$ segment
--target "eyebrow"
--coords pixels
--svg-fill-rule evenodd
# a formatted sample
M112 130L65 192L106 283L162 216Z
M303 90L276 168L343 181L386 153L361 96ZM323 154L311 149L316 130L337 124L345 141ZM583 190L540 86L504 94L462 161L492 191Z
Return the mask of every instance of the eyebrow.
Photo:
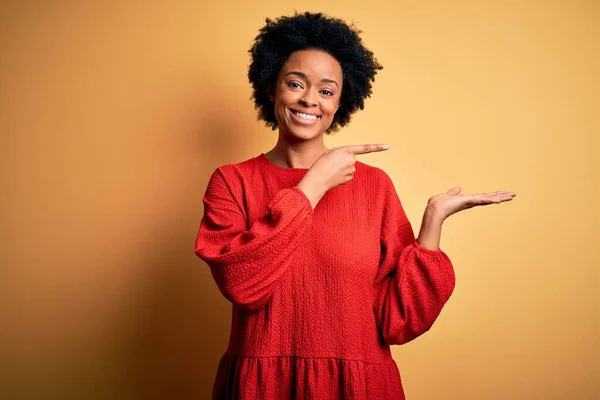
M306 79L308 78L306 74L302 72L296 71L291 71L285 74L287 75L284 76L292 75L296 75ZM327 78L323 78L322 80L321 78L321 82L325 82L334 84L339 87L339 85L335 80Z

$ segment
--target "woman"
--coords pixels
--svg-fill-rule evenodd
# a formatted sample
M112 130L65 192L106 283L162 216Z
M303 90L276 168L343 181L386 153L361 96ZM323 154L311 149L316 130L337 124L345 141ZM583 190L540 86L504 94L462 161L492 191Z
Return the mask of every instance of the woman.
M420 232L416 240L391 180L385 172L357 161L356 155L387 150L386 145L363 145L326 149L322 136L347 124L354 112L364 107L364 100L371 95L371 83L381 66L359 38L359 31L343 22L320 14L306 13L267 21L252 46L249 76L259 117L280 134L274 149L241 163L221 166L212 174L204 198L204 213L194 252L207 263L221 292L233 305L231 334L228 348L219 364L213 392L214 399L404 399L399 372L390 352L390 345L407 343L430 329L454 289L455 279L452 263L439 246L442 223L451 214L474 206L509 201L516 194L502 191L488 194L461 195L458 187L430 198L424 214Z

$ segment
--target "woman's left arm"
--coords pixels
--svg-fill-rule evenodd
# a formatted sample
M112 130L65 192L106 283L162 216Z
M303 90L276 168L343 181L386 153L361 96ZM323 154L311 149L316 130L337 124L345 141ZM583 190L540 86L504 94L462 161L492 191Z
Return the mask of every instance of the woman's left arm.
M374 284L375 295L374 308L376 321L386 343L391 344L404 344L427 332L431 327L454 290L455 276L452 264L448 256L439 248L442 224L447 217L459 211L478 205L491 204L512 199L514 194L506 192L496 192L492 194L468 195L459 196L460 188L454 188L447 192L430 198L424 216L419 236L416 240L411 227L389 177L385 197L386 199L381 234L382 256Z

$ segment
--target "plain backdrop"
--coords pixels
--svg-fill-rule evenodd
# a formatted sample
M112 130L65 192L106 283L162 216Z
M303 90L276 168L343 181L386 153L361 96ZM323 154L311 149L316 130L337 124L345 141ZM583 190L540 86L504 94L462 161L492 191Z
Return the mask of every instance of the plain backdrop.
M246 160L272 148L278 135L256 120L246 75L251 43L266 19L301 11L321 11L355 23L384 67L374 84L374 93L349 126L327 140L328 146L387 142L390 151L360 157L363 162L381 167L392 177L416 234L427 199L458 184L468 193L505 189L518 193L514 202L466 210L445 221L441 247L455 263L458 287L433 328L414 342L393 349L410 400L600 399L599 301L600 259L598 255L600 122L600 3L596 1L306 1L300 2L265 0L231 2L211 1L3 1L0 7L0 269L0 398L5 399L209 399L217 363L227 344L231 306L219 293L205 264L193 254L193 243L203 211L202 199L209 175L219 165Z

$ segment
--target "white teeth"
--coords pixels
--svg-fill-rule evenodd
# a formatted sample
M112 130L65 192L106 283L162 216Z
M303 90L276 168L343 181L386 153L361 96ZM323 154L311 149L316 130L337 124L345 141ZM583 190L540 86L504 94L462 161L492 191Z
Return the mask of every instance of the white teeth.
M294 112L295 115L303 119L309 120L313 120L317 119L317 116L307 114L296 112Z

